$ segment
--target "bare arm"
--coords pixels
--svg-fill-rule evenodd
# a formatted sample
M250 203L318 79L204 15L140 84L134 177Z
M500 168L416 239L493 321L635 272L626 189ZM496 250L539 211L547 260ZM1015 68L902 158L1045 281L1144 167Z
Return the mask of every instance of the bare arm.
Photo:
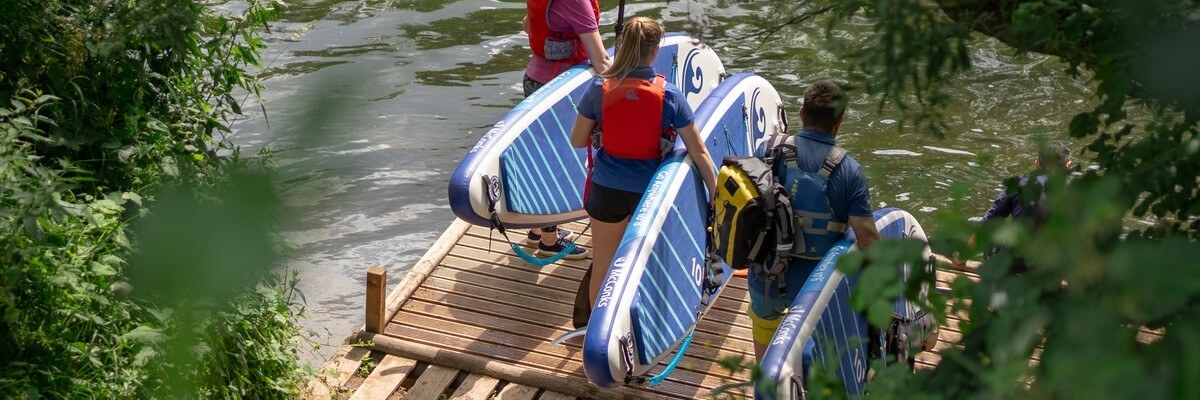
M596 121L588 118L582 115L577 115L576 121L572 129L570 138L572 146L576 148L583 148L588 145L588 141L596 126Z
M856 246L863 251L867 251L871 244L879 238L879 234L876 228L874 220L872 216L849 216L849 222L854 231L856 238Z
M598 30L587 33L580 34L579 38L589 58L597 73L600 73L608 69L611 65L612 61L604 47L599 31Z
M677 130L683 141L689 155L700 173L703 180L708 191L708 196L710 204L716 193L716 176L713 167L714 164L709 153L702 142L695 124L690 124Z
M522 22L523 26L523 31L527 34L528 34L530 30L530 26L528 14L526 15L525 15Z

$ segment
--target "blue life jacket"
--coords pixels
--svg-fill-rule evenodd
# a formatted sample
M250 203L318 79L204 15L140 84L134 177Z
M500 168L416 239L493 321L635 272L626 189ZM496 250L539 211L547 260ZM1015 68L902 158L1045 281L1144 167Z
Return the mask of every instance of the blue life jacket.
M789 193L794 211L793 229L800 234L794 235L796 239L793 249L789 256L819 261L835 243L842 238L848 227L845 217L838 218L834 214L830 205L826 190L830 174L843 161L847 151L839 146L832 146L822 165L818 171L807 171L800 168L796 158L796 149L794 144L781 144L774 149L775 162L783 164L776 170L782 170L781 182L785 190Z

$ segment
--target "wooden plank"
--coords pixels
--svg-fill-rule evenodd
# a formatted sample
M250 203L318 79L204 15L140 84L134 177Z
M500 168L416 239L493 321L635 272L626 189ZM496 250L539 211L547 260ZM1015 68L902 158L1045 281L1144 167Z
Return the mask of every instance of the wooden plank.
M503 333L522 336L531 340L509 338L514 348L532 348L543 344L550 339L567 331L566 323L570 320L567 314L554 315L514 306L498 304L453 293L422 289L416 292L400 316L409 317L409 313L426 315L433 320L424 320L419 324L398 319L392 322L399 324L409 324L415 327L445 326L444 331L463 334L467 337L482 337L488 335L499 337ZM706 319L702 321L695 340L702 342L717 343L725 341L731 334L746 341L750 336L748 321L741 326L718 323ZM736 356L738 353L719 353L703 346L698 346L691 352L716 362L727 356ZM748 341L742 345L753 347ZM451 324L451 321L468 325ZM467 332L478 332L476 336Z
M579 350L578 344L569 342L561 346L547 346L548 340L569 331L564 323L561 327L549 329L543 324L530 324L514 318L500 318L467 310L452 309L436 304L427 304L424 299L414 299L392 324L396 325L427 329L436 328L440 331L453 333L469 339L487 337L504 339L500 344L507 344L513 347L532 351L544 350L546 355L561 357L579 357L573 353L564 353L564 349ZM696 362L705 361L716 362L726 357L752 354L753 345L749 340L749 328L737 327L736 333L742 336L729 337L730 327L725 327L725 331L713 329L712 333L698 332L688 353ZM701 325L722 325L714 322L705 321ZM388 334L402 335L392 330Z
M471 225L465 221L456 218L437 240L408 273L398 287L387 297L387 307L384 320L390 320L403 303L429 274L446 256L450 250Z
M457 244L455 251L471 251L483 254L498 255L514 257L518 262L512 265L530 268L538 268L517 256L508 243L504 242L502 238L494 238L490 242L486 236L479 236L467 234L462 237ZM590 258L575 260L563 258L545 267L552 265L568 269L579 270L585 269L591 262ZM524 252L537 256L537 249L535 245L521 242L520 247ZM577 246L591 251L590 240L576 242Z
M420 376L414 384L405 395L405 398L411 400L439 400L448 387L459 373L459 370L451 368L431 364Z
M569 320L562 314L557 315L508 304L496 303L478 299L455 293L441 291L434 288L422 287L415 292L412 301L420 300L425 302L438 304L452 309L469 311L474 315L482 314L488 316L484 321L492 321L497 318L516 320L551 328L564 326ZM416 306L406 305L406 310ZM449 316L454 317L453 313Z
M585 224L560 224L559 227L573 231L573 234L567 237L568 240L572 240L578 244L589 244L593 241L590 229L585 229ZM491 231L488 227L478 226L473 226L465 232L465 234L491 240L502 244L507 247L504 236L497 231ZM532 245L527 245L525 236L527 229L520 229L509 230L509 238L514 239L517 243L527 247L532 247Z
M489 376L478 374L470 374L460 385L456 391L450 396L450 400L491 400L495 391L495 387L499 384L499 380Z
M513 365L511 353L507 356L494 356L502 353L485 344L471 343L470 348L488 356L457 351L449 351L409 338L401 339L385 334L376 334L361 332L358 339L374 344L373 349L425 361L436 360L442 364L468 371L472 373L488 375L503 380L560 392L584 398L601 400L652 397L690 399L699 395L700 389L693 386L682 385L670 380L654 387L632 387L628 386L602 389L590 384L584 379L565 379L561 373L548 373L538 369L541 365L534 365L530 368Z
M310 399L329 399L334 397L339 389L345 385L361 365L362 360L369 352L368 348L356 346L343 346L321 370L318 374L318 378L314 379L309 382L307 390L303 397Z
M549 340L570 330L568 316L546 317L536 316L532 313L526 318L515 318L511 315L493 313L488 310L453 306L434 298L414 298L397 317L391 324L413 324L422 318L428 318L427 323L453 323L465 329L492 330L516 334L537 340Z
M513 383L509 383L496 395L496 400L532 400L539 390L538 388Z
M453 311L445 311L443 315L449 318L462 318L475 310L488 310L487 315L478 320L466 321L481 324L491 323L497 318L538 321L549 327L564 326L569 319L571 307L563 301L554 303L533 299L528 299L513 293L501 292L472 285L464 287L464 283L458 284L432 276L414 297L431 302L441 304L449 308L469 310L466 314ZM698 329L702 333L710 333L716 335L733 335L737 337L750 337L750 321L743 311L735 313L714 309L702 320Z
M569 294L573 295L574 289L561 289L542 284L536 281L509 279L457 268L452 266L444 265L443 267L437 268L431 276L451 281L468 283L510 293L519 293L531 298L556 301L561 300Z
M372 372L349 399L354 400L384 399L394 392L416 365L416 361L403 357L388 355L383 358Z
M426 289L434 289L445 292L461 293L465 297L469 297L498 304L502 304L518 308L523 308L535 312L542 312L557 315L570 315L573 308L574 293L559 293L559 299L549 300L522 294L520 289L537 290L535 285L515 286L516 291L503 291L465 281L454 281L443 279L439 277L430 277L422 287Z
M450 268L458 271L467 272L501 280L505 280L522 284L531 283L554 290L573 293L578 286L579 279L583 276L583 272L579 272L577 277L569 277L544 271L540 272L528 268L523 272L500 268L477 259L471 258L467 254L456 252L446 258L440 268Z
M451 276L461 279L460 283L486 287L476 294L474 286L471 290L455 290L460 293L469 293L478 297L494 297L500 301L520 301L525 304L530 297L552 300L566 307L570 306L575 291L578 287L578 280L569 280L547 276L539 277L536 271L522 270L490 269L476 266L472 271L465 265L453 265L467 260L457 260L457 254L446 258L447 264L438 270L447 269L447 272L438 272L434 274L440 279ZM718 299L711 314L725 312L733 314L731 318L709 316L705 317L726 320L733 318L734 323L748 325L749 320L745 313L748 294L730 287ZM442 288L452 284L449 280L436 283L431 281L426 287L435 286ZM510 294L498 297L505 293ZM490 293L483 295L484 291Z
M540 400L576 400L576 397L567 395L562 393L546 390L537 398Z
M386 307L384 294L387 286L387 270L377 265L368 268L366 283L365 330L369 332L377 333L382 332L386 319L385 313Z
M391 324L387 335L444 349L449 351L460 352L493 359L530 370L539 370L545 373L585 381L580 356L557 356L553 354L554 348L542 341L532 342L495 332L487 332L483 337L475 337L458 334L454 326L406 326ZM721 384L719 374L723 369L714 361L688 362L678 367L667 381L685 386L692 386L694 391L700 389L709 390Z
M492 241L490 251L487 239L468 236L464 236L455 249L455 254L468 254L475 257L479 257L481 261L511 268L530 269L534 270L543 269L551 269L561 271L576 271L581 275L591 263L591 259L574 260L562 259L548 265L540 267L534 265L517 256L506 243ZM525 247L526 252L533 252L532 248ZM582 247L589 248L583 244L578 244Z

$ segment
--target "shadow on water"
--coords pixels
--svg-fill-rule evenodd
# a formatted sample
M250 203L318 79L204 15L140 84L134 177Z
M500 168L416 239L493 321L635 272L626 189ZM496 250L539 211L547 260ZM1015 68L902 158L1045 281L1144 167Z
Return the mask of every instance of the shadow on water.
M520 1L444 0L349 1L328 0L294 3L268 35L262 104L270 119L256 113L234 125L234 141L249 151L260 146L274 149L284 179L292 179L284 201L289 217L282 222L285 237L297 246L289 265L301 272L301 287L309 300L307 328L317 332L320 340L333 345L361 323L364 270L373 263L387 267L395 285L453 220L446 196L446 181L466 150L521 97L520 81L527 55L525 35L520 32ZM965 215L981 214L1005 177L1024 172L1033 163L1034 135L1046 135L1064 141L1067 121L1094 101L1088 87L1062 73L1063 64L1043 55L1018 56L995 40L979 38L973 69L954 82L946 139L937 141L900 127L897 110L877 107L877 101L847 82L847 64L823 44L823 23L810 23L779 32L770 42L737 39L760 30L756 15L771 14L770 3L710 0L662 3L643 1L631 2L626 16L643 15L663 19L669 30L699 33L718 51L730 72L755 71L770 80L788 103L788 118L797 126L799 99L806 84L827 77L847 84L852 102L840 141L864 167L872 186L872 206L902 206L933 226L932 212L947 209L952 192L966 195L959 207ZM606 43L611 45L616 2L604 0L601 32ZM841 26L833 35L852 38L868 35L870 27L864 22ZM309 361L320 362L335 350L329 346ZM246 110L257 111L257 104L246 104Z

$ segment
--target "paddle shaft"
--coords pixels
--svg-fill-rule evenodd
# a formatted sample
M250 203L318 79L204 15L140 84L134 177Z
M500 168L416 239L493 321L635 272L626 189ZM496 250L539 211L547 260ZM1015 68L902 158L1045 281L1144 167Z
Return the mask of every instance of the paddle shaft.
M626 0L620 0L618 10L617 20L614 29L616 39L617 47L619 45L624 28L623 22Z

